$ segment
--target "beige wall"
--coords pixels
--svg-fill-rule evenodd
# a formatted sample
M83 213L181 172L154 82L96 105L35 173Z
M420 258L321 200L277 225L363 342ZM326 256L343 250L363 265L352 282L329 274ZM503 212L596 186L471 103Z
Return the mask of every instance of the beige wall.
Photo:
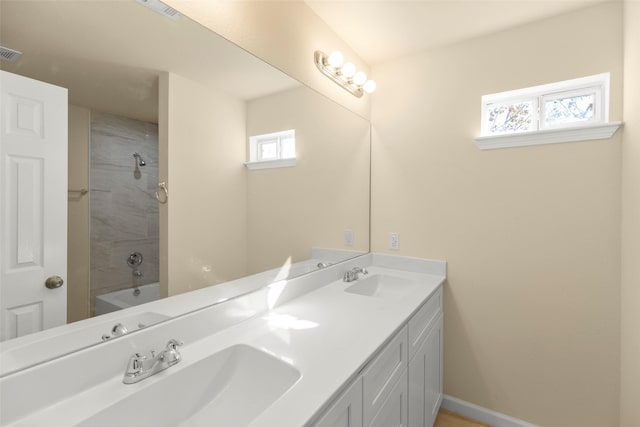
M67 323L89 318L89 248L90 244L89 229L89 194L81 195L73 191L69 196L68 200L67 289ZM68 188L74 190L89 188L89 146L91 115L89 109L72 105L69 105L68 116L69 125L68 130L69 137L68 146Z
M247 102L247 135L257 135L295 128L297 163L295 167L248 171L248 265L250 274L266 270L282 264L290 258L294 262L310 258L312 246L318 247L365 251L369 250L369 122L307 87L299 88ZM354 246L344 246L344 229L354 230Z
M342 50L346 59L352 62L361 70L369 73L369 66L342 40L301 0L237 1L179 0L165 0L166 3L177 9L248 51L305 84L361 115L369 117L371 97L367 95L362 98L356 98L335 84L317 70L312 56L317 49L329 53L334 50Z
M640 426L640 206L640 31L640 2L627 0L624 4L624 127L622 155L622 236L621 341L621 427Z
M401 254L449 260L449 282L446 290L445 391L460 398L546 426L618 425L618 406L621 399L622 426L638 425L638 312L638 210L638 138L634 137L638 114L638 30L629 24L639 21L638 2L627 0L624 18L626 75L624 149L620 149L621 131L610 140L480 152L471 140L479 131L479 103L480 95L608 71L612 72L612 121L621 119L622 14L620 4L603 5L375 67L373 77L380 83L373 97L374 146L373 167L372 250L385 251L388 231L401 232ZM352 57L348 48L297 4L285 2L193 2L167 0L231 40L343 104L366 115L367 106L339 92L303 59L315 49L336 45ZM622 383L620 376L620 215L623 219L622 258ZM620 168L624 169L621 187Z
M373 98L372 205L372 250L387 252L387 232L400 232L401 248L396 254L448 260L448 282L445 288L445 393L546 427L611 426L618 425L619 385L620 233L620 131L613 139L480 152L472 140L480 131L480 95L611 71L611 120L621 120L622 60L622 4L613 2L374 67L378 89Z
M164 292L173 295L244 276L246 268L246 171L243 163L245 159L245 107L243 101L174 74L164 74L160 82L160 181L167 181L170 201L160 209L161 233L161 281Z

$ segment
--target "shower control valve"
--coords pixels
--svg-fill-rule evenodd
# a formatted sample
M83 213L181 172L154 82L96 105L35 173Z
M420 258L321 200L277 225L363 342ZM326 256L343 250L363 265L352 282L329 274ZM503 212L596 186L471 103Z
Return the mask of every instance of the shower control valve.
M142 264L143 258L142 254L139 252L134 252L130 254L129 255L126 262L129 267L134 268Z

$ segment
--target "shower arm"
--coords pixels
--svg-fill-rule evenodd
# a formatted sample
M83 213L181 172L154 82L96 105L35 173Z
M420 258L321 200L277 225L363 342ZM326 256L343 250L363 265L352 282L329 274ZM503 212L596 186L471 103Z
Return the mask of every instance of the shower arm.
M139 153L135 152L134 151L133 156L136 161L136 167L143 167L147 164L146 163L142 158Z

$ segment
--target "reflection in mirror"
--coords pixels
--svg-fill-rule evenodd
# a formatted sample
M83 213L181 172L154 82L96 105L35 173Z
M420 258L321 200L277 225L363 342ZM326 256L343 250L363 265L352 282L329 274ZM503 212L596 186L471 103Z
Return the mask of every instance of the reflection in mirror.
M55 292L67 292L60 321L22 329L5 319L12 307L2 305L2 360L15 362L15 369L120 335L119 322L130 332L181 313L167 304L146 313L138 304L251 276L251 289L287 277L303 274L369 250L369 122L324 97L185 17L173 20L149 10L135 1L0 1L0 44L23 53L15 62L0 61L1 70L68 89L68 184L60 207L68 222L66 283ZM296 164L291 167L251 170L247 168L249 137L294 129ZM39 341L49 353L26 361L15 350ZM0 286L6 302L7 275L2 271ZM163 205L156 198L156 190L169 197ZM37 289L53 273L42 272ZM226 285L224 298L233 297L234 288ZM75 324L25 335L68 322ZM72 327L80 333L71 338L66 332ZM57 206L47 206L46 215L52 214ZM45 344L55 336L55 346ZM164 181L166 193L157 186Z

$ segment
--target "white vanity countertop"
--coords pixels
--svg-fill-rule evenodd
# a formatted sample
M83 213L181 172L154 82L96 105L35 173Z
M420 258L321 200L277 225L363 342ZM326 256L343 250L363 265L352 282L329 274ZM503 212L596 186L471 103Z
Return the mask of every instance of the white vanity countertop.
M186 293L136 306L53 328L5 341L0 342L0 377L63 355L72 353L86 347L102 343L102 335L109 335L115 323L122 323L131 331L138 329L135 325L142 323L150 325L162 320L178 317L184 313L203 308L203 301L206 305L232 298L240 294L249 293L265 287L265 285L288 277L295 277L318 269L317 265L321 262L329 265L366 254L360 252L312 247L311 258L290 264L286 263L280 267Z
M250 425L255 426L303 426L329 402L332 397L336 397L351 378L356 376L377 350L382 347L422 304L445 280L444 276L413 273L370 266L369 274L383 274L420 280L424 285L393 299L364 296L345 292L345 288L354 284L337 281L301 297L265 314L263 318L254 319L236 326L246 328L247 334L254 333L254 337L243 342L260 348L264 348L285 360L291 360L302 374L300 380L284 395ZM294 327L287 329L265 319L271 317L277 319L278 315L291 316ZM299 326L308 329L295 329L296 320L301 321Z
M163 376L176 373L203 358L237 344L245 344L262 350L294 366L302 374L297 382L283 395L251 422L251 427L300 427L307 424L354 378L370 359L438 288L445 281L445 262L418 260L416 265L404 258L372 255L374 266L367 266L370 276L381 274L421 281L420 285L392 298L381 298L350 293L343 290L358 282L347 283L337 280L211 335L193 342L186 342L181 349L183 362L134 386L122 385L122 375L115 376L77 395L18 420L15 426L34 426L57 418L64 421L64 425L74 425L101 409L108 400L125 398L136 391L138 385L162 380ZM180 390L171 390L175 397L180 400ZM242 411L242 402L238 402L238 411ZM392 269L387 267L399 267L407 270Z

